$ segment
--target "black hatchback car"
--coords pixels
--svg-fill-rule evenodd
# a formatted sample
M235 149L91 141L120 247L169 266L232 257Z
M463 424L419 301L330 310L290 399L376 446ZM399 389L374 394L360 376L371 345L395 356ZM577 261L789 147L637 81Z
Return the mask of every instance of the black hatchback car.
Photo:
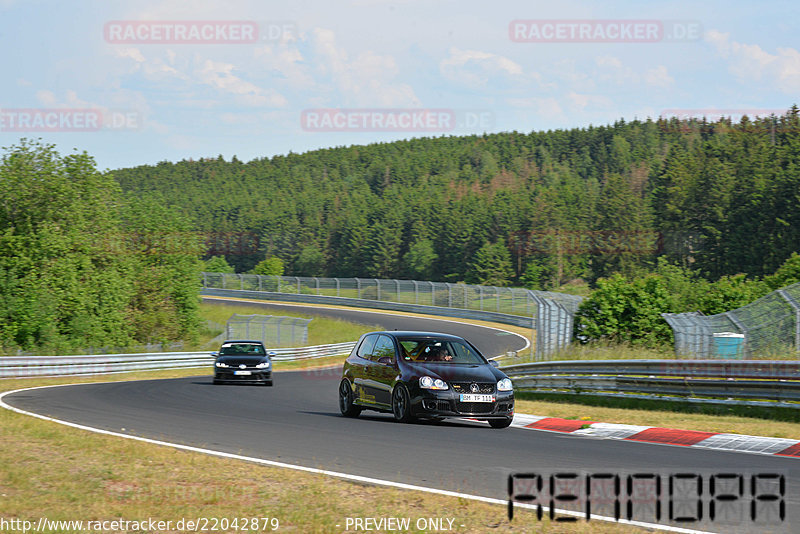
M342 379L339 386L339 402L341 414L355 418L365 409L392 413L397 421L409 422L416 418L441 419L451 417L467 417L488 421L493 428L506 428L512 423L514 409L514 398L511 380L466 340L454 335L426 332L386 331L363 334L344 364Z
M223 342L219 351L211 354L215 356L213 384L218 384L224 382L243 382L264 384L268 386L273 386L271 357L275 353L268 352L262 342L257 340L228 340Z

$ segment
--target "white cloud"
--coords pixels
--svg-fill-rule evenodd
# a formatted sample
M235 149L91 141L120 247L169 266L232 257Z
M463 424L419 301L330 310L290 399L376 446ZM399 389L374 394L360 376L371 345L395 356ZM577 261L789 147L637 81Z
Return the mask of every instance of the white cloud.
M716 49L719 54L728 61L728 70L740 80L773 83L783 92L794 94L800 91L800 51L793 48L777 48L777 54L771 54L757 45L739 43L730 39L730 34L714 30L710 30L705 37Z
M601 110L613 108L614 104L611 99L602 95L582 94L571 92L567 95L567 99L571 106L570 111L583 111L590 107L593 110Z
M309 68L300 50L283 42L282 44L272 45L256 48L254 54L255 59L258 60L263 68L271 72L276 72L283 76L287 84L293 87L302 88L311 88L314 83L313 78L309 72Z
M133 62L128 68L127 74L138 73L142 73L147 79L154 80L160 80L173 77L185 80L189 79L174 67L168 64L162 59L156 56L146 57L142 51L134 47L127 47L123 48L113 48L114 54L119 58L130 60ZM166 53L170 63L174 63L174 54L171 55L168 49Z
M235 66L231 64L206 60L200 68L195 71L197 80L214 88L224 93L229 93L235 95L243 102L252 106L282 107L288 103L286 98L274 91L267 91L233 74Z
M526 98L510 98L506 100L510 105L516 108L533 110L538 117L549 119L562 119L564 116L562 107L555 97L530 97Z
M621 85L639 85L643 83L649 86L665 88L669 87L675 82L674 78L670 75L666 66L662 65L647 69L641 74L632 68L625 65L619 58L612 56L597 56L594 59L596 65L600 70L596 78L599 80L608 81Z
M501 78L522 78L523 70L519 64L506 57L487 52L472 50L462 50L454 47L449 50L449 56L441 61L439 65L440 71L446 78L467 85L485 85L491 80Z
M657 68L649 69L645 72L644 79L645 83L651 86L665 88L672 86L675 81L673 77L669 75L667 68L663 65L659 65Z
M389 107L393 106L404 107L419 106L420 102L411 86L405 83L396 81L399 71L394 58L388 55L379 55L369 50L364 51L351 60L345 50L337 45L336 37L333 31L321 28L315 28L312 33L312 47L317 76L330 78L333 84L348 105L365 106L379 105ZM320 92L326 92L326 81L317 79L316 89Z

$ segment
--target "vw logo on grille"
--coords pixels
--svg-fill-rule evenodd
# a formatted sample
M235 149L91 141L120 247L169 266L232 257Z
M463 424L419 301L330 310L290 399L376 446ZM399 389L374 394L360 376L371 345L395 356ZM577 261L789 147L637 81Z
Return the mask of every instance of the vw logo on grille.
M470 386L470 391L473 393L478 393L480 388L479 388L478 384L474 383L473 382Z
M239 367L241 369L245 369L246 367L246 365L244 364L240 364Z

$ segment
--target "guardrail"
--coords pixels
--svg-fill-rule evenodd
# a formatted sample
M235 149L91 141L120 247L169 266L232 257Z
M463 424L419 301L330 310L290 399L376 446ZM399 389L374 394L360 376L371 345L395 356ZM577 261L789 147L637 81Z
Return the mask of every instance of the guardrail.
M621 397L650 398L664 400L686 399L725 404L743 404L750 400L793 402L800 402L800 361L767 361L753 360L731 361L707 360L597 360L593 361L563 361L528 363L506 366L501 369L513 380L516 390L540 393L566 393Z
M124 354L96 355L9 357L0 357L0 378L73 376L82 375L107 374L147 370L162 370L210 367L215 359L207 352L179 352ZM348 354L355 345L355 341L344 343L294 348L270 349L275 352L274 361L291 361L304 360Z

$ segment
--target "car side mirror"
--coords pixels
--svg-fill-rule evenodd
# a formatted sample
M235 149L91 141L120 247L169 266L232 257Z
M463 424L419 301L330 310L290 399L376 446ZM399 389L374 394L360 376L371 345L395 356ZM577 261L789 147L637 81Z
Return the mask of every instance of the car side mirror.
M393 358L392 358L388 356L383 356L385 357L381 357L378 359L378 363L389 365L393 364L394 362Z
M493 360L489 360L490 365L491 365L496 368L499 368L499 363L497 361Z
M277 352L271 351L270 351L266 354L271 358L277 356Z
M215 358L218 357L218 352L216 351L212 352L211 351L211 356Z

